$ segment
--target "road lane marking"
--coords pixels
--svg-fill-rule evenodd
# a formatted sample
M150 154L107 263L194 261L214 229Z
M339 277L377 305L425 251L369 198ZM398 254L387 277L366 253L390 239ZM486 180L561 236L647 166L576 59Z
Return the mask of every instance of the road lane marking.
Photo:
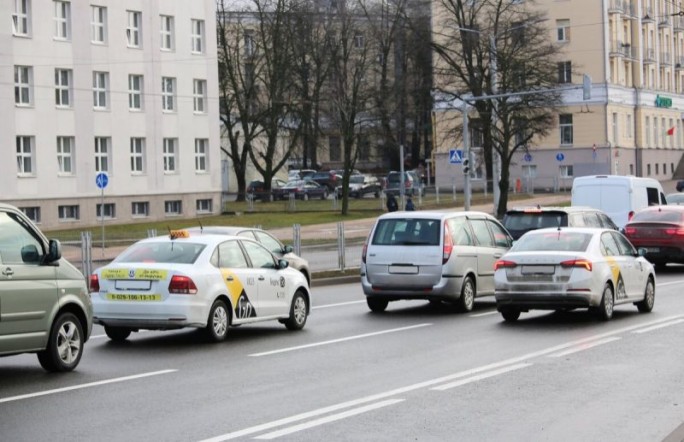
M523 368L533 365L530 363L520 363L510 366L501 368L501 369L490 371L453 382L431 388L432 390L443 391L470 383L478 381Z
M548 355L548 357L560 357L575 353L582 351L601 345L616 341L622 339L619 337L610 337L606 338L582 344L582 345L572 348L556 353Z
M678 324L684 322L684 319L678 319L676 320L664 323L641 329L632 331L632 333L637 333L637 334L649 332L653 330L654 330Z
M364 303L367 301L352 301L348 302L338 303L332 304L320 305L312 307L312 310L327 308L343 306L345 306L355 304Z
M661 283L657 283L656 285L657 287L661 287L670 285L683 284L684 282L684 280L678 280L676 281L672 281Z
M177 369L169 369L158 371L145 373L100 381L77 385L39 392L15 396L4 398L0 398L0 403L10 402L65 392L75 390L93 387L103 385L121 382L139 379L147 377L172 373L178 371Z
M268 440L287 435L321 425L340 420L378 409L384 407L396 404L404 401L404 399L390 399L384 401L353 409L336 414L331 415L311 421L259 436L255 437L255 439L259 439Z
M490 311L482 313L468 315L473 318L485 316L494 315L499 313L498 311L494 310L495 311Z
M248 356L258 357L282 353L304 349L326 345L343 342L376 336L391 333L404 331L434 325L430 323L425 323L412 326L405 327L358 335L350 336L348 337L313 343L299 346L291 347L265 352L251 354Z

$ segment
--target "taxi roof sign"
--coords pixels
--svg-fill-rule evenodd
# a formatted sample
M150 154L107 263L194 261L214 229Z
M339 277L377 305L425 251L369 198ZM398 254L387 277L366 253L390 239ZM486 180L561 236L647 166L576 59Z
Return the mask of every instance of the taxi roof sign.
M170 239L187 238L191 237L190 236L190 232L188 230L182 229L178 229L174 230L169 230L169 235Z

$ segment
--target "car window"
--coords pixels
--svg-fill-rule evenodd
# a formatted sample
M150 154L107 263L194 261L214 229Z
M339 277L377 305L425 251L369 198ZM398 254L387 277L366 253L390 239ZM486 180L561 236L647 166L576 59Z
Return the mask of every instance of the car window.
M251 262L253 268L276 268L275 261L272 254L262 246L256 243L249 241L243 241L243 244Z
M605 256L620 256L621 254L620 250L611 232L604 232L601 236L601 253Z
M43 245L33 236L29 230L7 213L3 212L0 215L0 262L4 264L20 264L29 263L38 264L41 260L44 254Z
M487 226L486 220L482 219L470 219L469 221L471 225L478 245L485 247L494 247L495 245L494 241Z
M163 263L190 264L194 263L199 255L206 246L201 244L187 242L165 241L163 242L140 242L133 245L117 257L113 262L122 263Z
M612 235L618 246L620 250L620 254L626 256L636 256L636 251L631 243L623 235L618 232L611 232Z
M280 242L269 234L264 232L258 231L254 231L258 241L265 247L269 250L274 253L282 253L283 246Z
M440 245L440 221L437 219L386 219L379 221L374 233L371 244L376 245L407 245L411 246L426 245Z
M451 234L452 240L455 245L465 246L473 245L474 243L470 227L465 217L457 217L455 218L451 218L447 220L447 224L449 228Z
M252 231L250 230L247 230L237 233L237 236L248 238L254 240L256 239Z
M219 267L224 268L247 268L248 264L244 254L237 240L222 242L218 247L219 259Z
M584 217L582 213L572 213L568 215L568 226L577 227L583 227L586 225L585 222Z
M658 205L660 204L659 199L659 192L657 188L648 187L646 188L647 194L648 206Z
M603 213L598 213L597 216L598 216L600 221L601 221L602 227L611 229L618 230L618 228L615 224L610 218L609 216Z
M487 224L488 224L491 230L494 237L495 245L498 247L502 247L506 248L510 247L511 243L511 239L510 237L503 227L502 227L497 223L491 220L487 220Z
M595 227L599 228L602 227L599 219L595 212L587 212L583 214L584 220L587 227Z
M649 210L638 212L635 214L631 221L634 222L641 222L645 221L652 222L652 221L659 222L665 222L678 223L682 222L682 217L684 214L684 212L668 209L661 210Z
M570 232L562 230L541 233L537 232L529 233L520 238L513 246L511 250L516 252L527 251L564 251L581 252L586 250L592 238L592 234L581 232Z

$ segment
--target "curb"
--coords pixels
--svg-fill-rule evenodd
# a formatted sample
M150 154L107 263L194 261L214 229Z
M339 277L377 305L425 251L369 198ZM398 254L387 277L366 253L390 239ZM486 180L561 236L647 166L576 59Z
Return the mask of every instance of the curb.
M312 278L311 287L318 287L334 285L343 284L347 284L356 283L360 282L360 275L355 275L353 276L347 276L324 278L318 279Z

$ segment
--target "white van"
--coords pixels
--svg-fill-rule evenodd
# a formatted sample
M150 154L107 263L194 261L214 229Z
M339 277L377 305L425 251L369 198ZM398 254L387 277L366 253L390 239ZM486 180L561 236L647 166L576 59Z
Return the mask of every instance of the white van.
M633 215L637 211L652 205L662 205L667 204L662 186L656 179L631 176L605 175L577 177L573 180L571 206L588 206L601 210L607 214L619 228L623 228Z

